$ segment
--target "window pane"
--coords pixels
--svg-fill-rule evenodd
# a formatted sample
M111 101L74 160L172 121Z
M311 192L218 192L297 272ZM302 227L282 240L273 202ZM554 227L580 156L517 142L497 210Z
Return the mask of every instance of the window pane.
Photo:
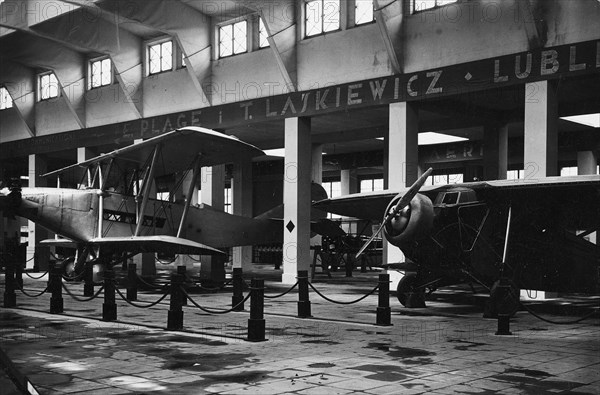
M454 3L458 0L437 0L436 4L437 6L441 6L453 3Z
M332 198L338 197L341 196L341 182L337 181L339 182L332 182L331 185L331 192L329 197Z
M234 54L242 53L247 51L247 21L241 21L233 25L234 33Z
M420 11L432 8L436 6L436 1L434 0L415 0L414 3L414 11Z
M160 72L160 45L154 45L149 47L149 73L152 74Z
M227 25L221 27L219 31L219 40L220 38L219 47L219 53L221 57L229 56L233 54L233 25Z
M373 5L373 0L356 0L355 19L355 24L359 25L365 23L372 22L374 18Z
M316 0L314 1L310 1L306 3L306 35L310 36L322 33L322 0Z
M12 99L9 94L8 90L4 87L0 88L0 109L4 109L11 108L13 105Z
M165 71L173 69L172 68L172 43L173 42L169 41L162 44L161 45L161 71Z
M383 179L376 179L374 180L373 181L373 191L380 191L384 190L384 186Z
M327 0L324 2L323 23L323 31L327 32L336 30L340 28L340 7L339 0Z
M102 59L101 70L102 68L101 75L102 75L101 82L102 85L109 85L111 82L111 60L109 59L104 59L103 61Z
M259 48L264 48L269 46L270 45L268 41L268 34L262 18L259 18Z
M450 184L457 183L462 183L463 181L463 175L462 173L458 174L458 173L456 174L449 174L448 176L449 182Z
M448 176L446 175L434 175L433 178L433 185L447 185L448 183Z
M51 73L49 79L49 84L50 88L49 93L50 98L58 97L58 90L59 92L58 86L58 82L56 77L54 73Z

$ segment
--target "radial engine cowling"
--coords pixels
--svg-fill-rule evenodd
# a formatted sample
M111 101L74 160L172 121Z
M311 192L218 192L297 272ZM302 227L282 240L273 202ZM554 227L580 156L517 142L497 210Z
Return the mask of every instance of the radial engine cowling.
M406 207L398 212L396 216L389 221L384 228L384 234L386 239L392 244L399 247L403 244L416 240L425 236L430 232L433 227L434 213L433 205L430 199L425 195L417 194ZM400 198L395 198L388 206L386 210L386 214L391 212Z

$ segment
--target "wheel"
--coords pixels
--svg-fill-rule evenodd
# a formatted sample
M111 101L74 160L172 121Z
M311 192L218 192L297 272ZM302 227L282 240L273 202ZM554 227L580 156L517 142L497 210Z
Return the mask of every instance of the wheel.
M424 289L419 288L417 282L417 273L411 272L407 272L398 283L397 290L397 297L399 301L404 307L411 308L421 308L425 307L425 296Z
M74 281L77 276L77 274L75 268L75 262L74 257L70 257L65 259L59 264L61 264L62 272L66 281Z

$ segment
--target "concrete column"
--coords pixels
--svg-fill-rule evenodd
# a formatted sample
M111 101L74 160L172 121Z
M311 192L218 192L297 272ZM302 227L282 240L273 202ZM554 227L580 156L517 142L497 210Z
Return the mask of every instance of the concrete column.
M193 170L188 172L185 176L180 189L175 192L175 201L183 205L187 198L186 194L193 179ZM191 255L178 255L176 262L176 266L186 266L187 269L194 268L200 268L200 255L189 256ZM193 189L191 200L191 205L194 206L199 203L198 199L199 193L199 189L197 184ZM186 237L185 226L181 236Z
M225 171L225 165L217 165L219 166L207 167L202 168L201 179L201 203L209 205L218 210L224 210Z
M534 180L541 177L554 176L559 175L558 164L558 114L556 88L555 83L550 81L540 81L526 84L525 89L524 145L524 176L526 180ZM556 293L540 291L531 293L521 289L521 298L528 299L528 295L532 294L536 296L535 299L541 300L547 298L556 297Z
M253 192L252 162L248 160L240 162L234 164L232 184L233 206L233 214L248 217L253 217L253 199L252 201ZM242 268L244 272L250 271L252 262L252 246L233 247L233 268Z
M598 158L594 151L579 151L577 154L578 175L584 175L597 174Z
M556 88L554 82L548 81L541 81L526 84L525 91L524 143L524 161L525 179L531 180L537 178L558 175L558 165L557 161L558 149L558 118Z
M578 175L590 175L597 174L598 158L594 151L578 151L577 155ZM597 244L597 232L593 232L587 237L590 242Z
M393 190L412 185L417 180L419 175L418 158L418 112L415 105L407 102L389 104L389 128L388 147L389 151L388 160L388 187ZM384 244L384 262L391 263L403 262L406 259L400 249L386 242Z
M311 118L287 118L285 122L285 153L284 176L284 217L283 268L282 283L287 284L295 284L298 270L310 270L310 215L311 195L310 191L311 171Z
M483 180L501 180L507 178L508 150L508 126L486 125L484 128L484 134L483 167Z
M311 181L318 184L322 184L323 166L323 159L322 161L323 153L323 144L312 144L312 154L311 177Z
M355 169L342 169L340 173L341 187L341 194L346 195L360 192L359 180Z
M37 263L40 270L46 270L48 265L49 255L49 248L45 247L44 248L36 247L41 240L47 239L49 235L48 231L41 226L32 221L28 221L28 245L26 251L26 268L30 269L34 267L34 256L37 251ZM29 156L29 165L28 169L29 183L29 188L40 187L47 187L46 179L39 176L47 172L47 163L44 157L40 155L33 154Z

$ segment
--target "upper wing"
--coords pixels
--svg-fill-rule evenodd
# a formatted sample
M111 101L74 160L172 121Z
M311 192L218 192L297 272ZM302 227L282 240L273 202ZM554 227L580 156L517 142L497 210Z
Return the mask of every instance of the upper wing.
M422 187L419 193L424 194L434 200L438 193L456 188L469 188L475 190L480 200L504 205L515 204L554 208L563 210L567 207L571 208L570 212L579 219L583 218L599 221L600 199L600 175L595 175L570 177L546 177L533 180L503 180ZM398 194L408 189L401 190L373 192L354 194L320 201L313 204L316 208L336 214L364 219L381 220L388 204Z
M185 127L149 139L96 157L43 175L48 176L62 175L67 176L72 175L73 180L80 177L80 170L97 163L107 163L114 159L113 166L118 168L121 173L143 168L157 146L160 145L161 150L155 173L155 177L171 174L189 169L197 155L200 155L200 166L204 167L227 163L242 159L264 155L263 151L234 137L208 129L197 127Z

